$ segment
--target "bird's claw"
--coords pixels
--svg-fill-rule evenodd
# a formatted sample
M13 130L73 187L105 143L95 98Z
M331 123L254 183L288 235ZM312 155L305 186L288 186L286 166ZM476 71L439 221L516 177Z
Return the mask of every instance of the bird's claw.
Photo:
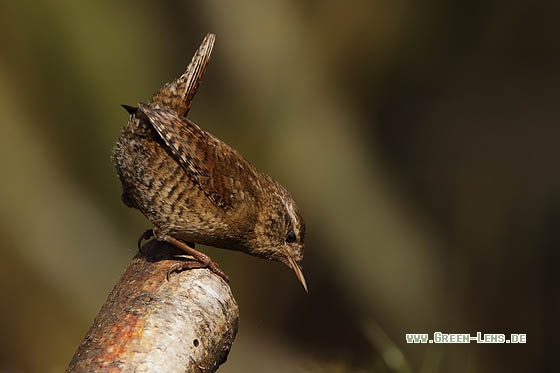
M179 272L190 269L203 268L207 267L208 266L198 261L188 260L190 261L185 261L177 262L171 265L168 270L166 274L166 278L168 282L169 281L169 277L171 273L175 272Z
M142 254L142 242L143 240L147 240L153 237L154 237L154 233L153 229L149 229L142 233L142 235L138 238L137 247L138 245L138 249Z

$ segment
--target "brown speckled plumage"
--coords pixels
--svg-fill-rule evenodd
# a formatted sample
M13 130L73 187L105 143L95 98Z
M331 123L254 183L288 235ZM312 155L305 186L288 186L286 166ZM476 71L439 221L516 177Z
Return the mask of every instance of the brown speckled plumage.
M189 248L183 246L188 242L243 251L263 258L279 261L293 268L305 288L305 281L298 264L303 258L305 227L300 212L290 194L275 180L259 171L236 151L186 118L193 98L209 59L214 41L214 35L208 34L185 73L176 80L166 84L154 95L148 104L140 103L137 108L125 107L131 115L114 148L112 158L123 186L123 200L125 204L141 211L155 227L154 232L157 239L171 241L181 240L177 245L191 253L201 262L227 278L209 258ZM178 269L189 267L185 264Z

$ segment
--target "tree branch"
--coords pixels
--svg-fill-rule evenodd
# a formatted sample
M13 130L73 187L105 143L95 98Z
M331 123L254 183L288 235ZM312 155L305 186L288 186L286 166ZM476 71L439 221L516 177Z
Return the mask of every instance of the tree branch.
M170 282L166 281L166 274L170 265L174 263L173 256L181 253L173 246L153 240L143 246L144 255L137 254L111 293L70 363L67 372L110 370L121 371L158 371L213 372L225 361L237 332L239 312L229 286L220 278L207 269L194 269L171 275Z

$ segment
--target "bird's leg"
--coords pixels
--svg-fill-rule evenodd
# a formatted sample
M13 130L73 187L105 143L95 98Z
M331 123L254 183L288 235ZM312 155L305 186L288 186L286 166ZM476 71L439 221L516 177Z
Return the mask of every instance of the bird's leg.
M143 255L142 248L142 242L143 240L147 240L153 237L154 236L154 232L153 229L147 229L138 239L138 244L137 242L138 248L138 249Z
M195 262L191 261L184 261L175 263L169 268L167 278L171 272L195 268L202 268L206 267L226 281L229 282L229 278L211 258L204 253L200 252L183 242L169 235L164 235L160 240L164 240L178 248L193 256L196 260Z

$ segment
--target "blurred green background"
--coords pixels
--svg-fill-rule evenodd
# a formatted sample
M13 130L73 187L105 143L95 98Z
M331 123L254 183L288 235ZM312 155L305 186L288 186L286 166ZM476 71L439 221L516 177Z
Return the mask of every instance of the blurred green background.
M1 278L0 363L1 372L57 372L65 369L105 299L135 253L136 237L150 225L137 211L126 208L120 201L121 188L110 160L111 149L128 115L119 105L146 101L161 85L181 74L207 31L218 34L213 57L190 113L190 118L237 149L262 170L274 176L291 191L305 215L308 230L304 268L311 292L306 296L289 268L238 253L210 248L206 250L228 274L241 311L240 330L223 372L295 371L456 372L541 371L555 367L559 302L556 269L559 261L560 175L558 166L560 57L556 11L542 2L518 1L289 1L165 1L83 2L4 1L0 2L0 89L2 181L0 187ZM405 343L405 333L527 333L525 345L417 345Z

